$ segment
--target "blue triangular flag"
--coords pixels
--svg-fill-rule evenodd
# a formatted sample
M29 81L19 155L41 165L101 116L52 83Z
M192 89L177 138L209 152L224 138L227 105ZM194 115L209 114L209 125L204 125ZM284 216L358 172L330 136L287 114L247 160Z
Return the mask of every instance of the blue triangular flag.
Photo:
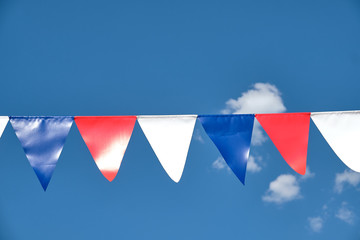
M10 121L29 161L35 172L45 192L49 183L64 145L67 136L71 127L73 121L73 117L59 116L57 117L10 117Z
M199 115L198 118L202 124L203 127L210 138L214 143L228 165L242 183L245 184L246 167L249 155L254 119L254 114L243 114L239 115Z

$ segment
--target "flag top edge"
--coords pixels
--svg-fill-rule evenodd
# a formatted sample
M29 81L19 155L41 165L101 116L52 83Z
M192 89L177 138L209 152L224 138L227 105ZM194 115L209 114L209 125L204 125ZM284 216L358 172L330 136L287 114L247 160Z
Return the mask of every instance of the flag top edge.
M198 115L198 117L229 117L244 116L255 116L255 114L204 114L202 115Z
M316 112L311 112L311 115L321 115L325 114L323 115L328 114L360 114L360 110L350 110L348 111L332 111Z
M188 114L186 115L137 115L137 118L169 118L184 117L193 117L195 118L199 115L193 114Z

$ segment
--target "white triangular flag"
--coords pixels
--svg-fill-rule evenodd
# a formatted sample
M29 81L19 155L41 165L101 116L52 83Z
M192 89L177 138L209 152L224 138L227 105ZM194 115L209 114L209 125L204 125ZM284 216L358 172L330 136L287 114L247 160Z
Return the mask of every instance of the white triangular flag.
M311 113L311 117L313 121L325 139L336 154L349 168L355 171L360 172L360 111L342 111L340 112L327 112Z
M0 137L1 137L4 130L7 124L9 119L8 116L0 116Z
M189 147L193 133L197 115L166 115L164 116L138 116L137 120L150 144L163 167L173 181L179 182L183 172Z

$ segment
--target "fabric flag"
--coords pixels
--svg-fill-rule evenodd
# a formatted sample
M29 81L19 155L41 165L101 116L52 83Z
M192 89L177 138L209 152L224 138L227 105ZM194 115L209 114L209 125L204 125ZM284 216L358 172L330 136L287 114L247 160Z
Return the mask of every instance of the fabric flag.
M210 138L214 143L228 165L243 184L245 184L246 169L249 156L252 133L254 121L254 114L242 114L240 115L200 115L198 118L202 124L203 127Z
M311 117L313 121L325 139L336 154L348 167L357 172L360 172L360 111L342 111L340 112L327 112L311 113Z
M178 182L181 178L185 164L189 147L192 137L197 115L165 115L163 116L138 116L138 121L146 137L159 160L164 169L173 181Z
M1 137L4 130L8 122L9 118L6 116L0 116L0 137Z
M120 167L124 155L133 131L136 120L136 116L90 116L88 117L83 116L79 117L75 117L75 121L82 137L95 161L96 165L107 180L111 182L116 176Z
M65 142L73 121L73 117L61 116L55 117L10 117L10 121L29 161L35 172L45 192L50 181Z
M256 114L255 116L278 150L290 167L298 173L304 175L306 171L306 165L308 141L310 121L310 113L281 113L277 114Z

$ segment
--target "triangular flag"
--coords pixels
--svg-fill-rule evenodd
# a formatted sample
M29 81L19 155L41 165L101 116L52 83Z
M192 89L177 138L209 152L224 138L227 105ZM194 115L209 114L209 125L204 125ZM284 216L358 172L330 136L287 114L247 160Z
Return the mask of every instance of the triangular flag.
M200 115L198 118L202 124L203 127L210 138L214 143L230 168L244 185L245 183L245 179L247 163L249 156L252 133L254 121L254 114L242 114L240 115Z
M10 117L10 121L29 161L35 172L45 192L50 181L65 142L73 121L73 117L59 116L57 117Z
M306 163L308 142L310 119L310 113L281 113L277 114L256 114L255 116L278 150L290 167L298 173L304 175L306 171Z
M172 180L178 183L182 175L186 160L189 147L191 141L196 120L197 115L168 115L166 116L138 116L138 121L146 137L159 160L161 164Z
M344 111L342 112L327 112L311 113L311 117L313 121L325 139L336 154L349 168L357 172L360 172L360 111Z
M7 124L9 119L8 116L0 116L0 137L1 137L4 130Z
M90 116L88 117L83 116L79 117L75 117L75 121L82 137L95 161L96 165L107 180L111 182L116 176L121 164L124 155L133 131L136 120L136 116Z

